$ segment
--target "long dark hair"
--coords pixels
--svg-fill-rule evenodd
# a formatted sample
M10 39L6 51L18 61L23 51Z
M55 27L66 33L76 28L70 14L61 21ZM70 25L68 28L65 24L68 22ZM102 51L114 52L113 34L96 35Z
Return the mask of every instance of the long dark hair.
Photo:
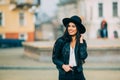
M68 26L67 24L66 29L62 37L63 37L63 39L67 42L71 42L72 41L72 37L73 36L69 35L68 30ZM76 42L79 42L80 41L80 37L81 37L79 29L79 25L78 25L74 23L75 24L77 29L76 38ZM69 24L69 23L68 22L68 24Z
M67 24L66 29L63 35L64 36L62 36L66 43L67 42L71 42L72 40L72 36L69 35L68 30L68 26ZM79 47L80 45L79 46L80 40L81 34L80 36L81 32L80 34L80 29L79 25L75 24L77 29L76 38L76 42L78 45ZM81 60L82 62L83 65L85 62L85 60ZM81 56L80 54L79 56Z

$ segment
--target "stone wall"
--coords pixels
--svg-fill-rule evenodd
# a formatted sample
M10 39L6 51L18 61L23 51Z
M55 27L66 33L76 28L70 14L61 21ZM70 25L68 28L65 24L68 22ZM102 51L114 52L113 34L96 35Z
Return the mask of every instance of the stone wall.
M86 61L91 62L97 62L95 61L102 62L120 62L120 57L119 59L120 53L120 44L119 40L117 40L113 41L115 40L110 41L112 40L107 40L107 42L103 40L92 41L91 40L87 41L88 43L88 47L87 49L88 53L88 57ZM54 43L54 41L48 42L50 41L44 41L40 42L36 42L32 43L34 42L30 43L31 42L22 44L24 45L24 49L25 55L31 58L41 61L47 61L47 62L52 60L52 50ZM114 43L109 43L111 42L116 42Z

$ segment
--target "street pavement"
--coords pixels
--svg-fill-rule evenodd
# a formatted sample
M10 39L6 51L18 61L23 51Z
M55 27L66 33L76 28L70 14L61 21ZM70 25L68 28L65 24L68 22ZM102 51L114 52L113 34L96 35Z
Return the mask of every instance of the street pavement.
M58 74L57 69L56 69L54 64L52 62L48 62L40 61L26 57L24 54L24 50L21 46L21 48L12 48L0 49L0 80L58 80ZM116 61L117 62L102 62L104 61L100 62L96 61L97 62L93 62L85 61L87 62L83 65L84 69L84 73L86 78L86 80L120 80L120 63ZM119 54L118 56L120 56Z

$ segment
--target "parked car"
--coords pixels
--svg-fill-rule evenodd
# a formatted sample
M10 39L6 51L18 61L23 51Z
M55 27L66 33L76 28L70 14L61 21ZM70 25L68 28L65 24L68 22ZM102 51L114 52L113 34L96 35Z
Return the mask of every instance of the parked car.
M22 47L22 42L25 40L13 39L0 39L0 48L13 47Z

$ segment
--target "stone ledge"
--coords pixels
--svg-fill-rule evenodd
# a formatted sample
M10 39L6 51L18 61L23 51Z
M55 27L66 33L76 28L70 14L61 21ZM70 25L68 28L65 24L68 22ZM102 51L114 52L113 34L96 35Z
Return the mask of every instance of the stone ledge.
M56 68L52 66L53 67L47 66L48 67L44 66L43 67L37 66L33 66L35 67L31 66L33 67L29 66L0 66L0 70L56 70ZM113 70L120 71L120 67L119 66L113 67L107 67L109 66L103 67L95 67L97 66L90 67L86 66L85 65L84 70Z
M119 39L117 40L87 40L87 43L89 56L100 57L98 56L103 56L112 55L112 56L116 55L120 55L120 41ZM24 48L24 52L26 56L36 59L40 60L41 61L51 61L52 52L53 46L55 41L41 41L39 42L27 42L23 43Z

